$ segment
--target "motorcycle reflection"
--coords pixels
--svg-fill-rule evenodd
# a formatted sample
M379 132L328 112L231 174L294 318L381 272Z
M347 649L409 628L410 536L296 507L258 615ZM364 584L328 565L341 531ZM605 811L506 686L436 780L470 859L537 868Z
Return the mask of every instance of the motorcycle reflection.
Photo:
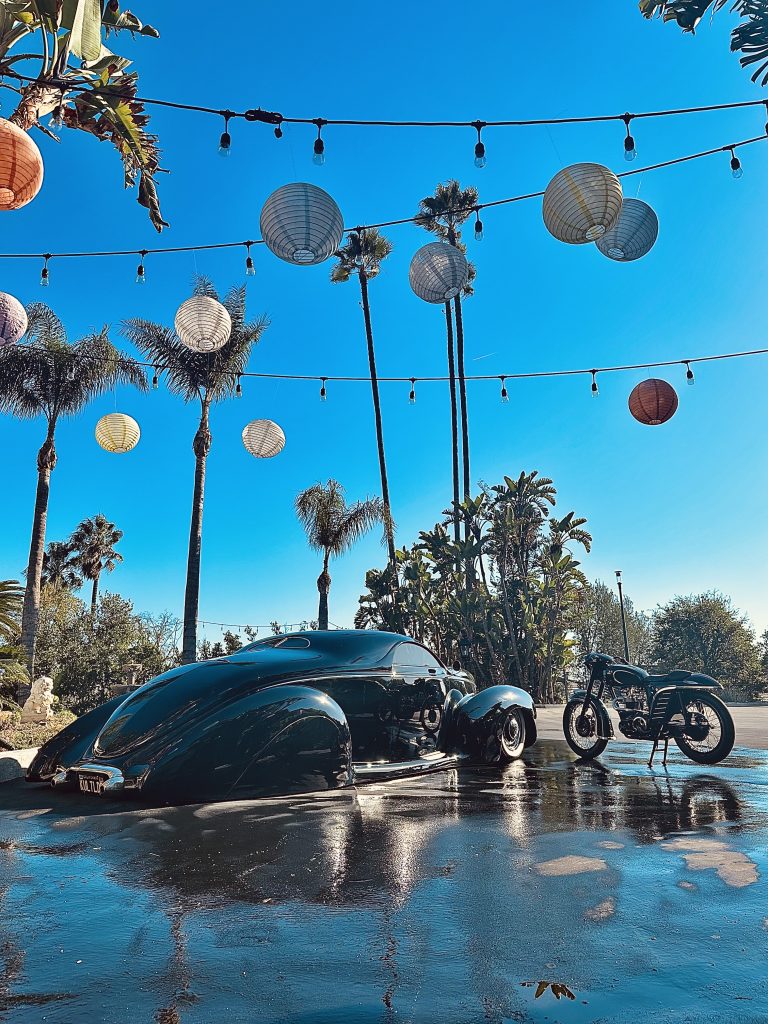
M592 759L601 755L614 733L605 703L609 700L619 715L619 729L629 739L652 741L653 747L649 761L650 766L660 743L664 744L663 763L666 763L669 740L673 740L687 757L700 764L716 764L728 756L734 744L735 732L733 720L723 700L712 691L723 689L714 679L702 673L676 670L663 675L650 675L641 668L617 661L605 654L590 653L584 661L591 675L587 688L574 693L566 705L563 718L563 728L567 743L581 758Z

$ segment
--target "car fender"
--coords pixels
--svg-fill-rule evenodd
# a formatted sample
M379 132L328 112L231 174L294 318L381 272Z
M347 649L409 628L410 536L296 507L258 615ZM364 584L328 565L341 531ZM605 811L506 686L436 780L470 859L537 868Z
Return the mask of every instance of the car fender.
M100 731L112 714L126 698L128 694L121 694L111 699L76 719L41 746L28 768L26 772L26 781L37 782L50 780L58 768L68 768L78 761L86 757Z
M536 741L535 706L530 694L526 691L510 685L495 685L465 696L457 703L452 712L453 734L448 741L456 752L467 754L473 759L481 763L496 763L501 757L500 732L503 721L510 709L517 708L523 711L526 727L526 747Z

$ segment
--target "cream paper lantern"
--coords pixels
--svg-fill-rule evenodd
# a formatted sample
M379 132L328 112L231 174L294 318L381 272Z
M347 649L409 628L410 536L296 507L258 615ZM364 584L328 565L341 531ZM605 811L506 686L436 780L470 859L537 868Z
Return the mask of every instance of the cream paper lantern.
M285 445L285 436L279 425L269 419L257 419L248 423L242 431L242 438L246 450L256 458L272 458L281 452Z
M638 199L625 198L620 214L612 228L595 243L599 251L608 258L620 262L629 262L642 258L652 249L658 237L659 227L658 217L653 209L646 203Z
M416 252L411 261L409 272L409 278L411 286L416 295L425 301L432 303L443 303L457 296L467 282L469 268L465 255L456 247L440 240L425 245Z
M182 343L193 351L205 353L216 351L227 343L231 335L232 325L229 313L221 303L209 296L193 296L180 305L175 318L175 330Z
M555 238L570 244L582 244L599 240L613 227L621 212L623 197L621 183L617 176L605 166L592 163L580 163L569 166L556 174L547 187L543 201L543 218L546 227Z
M37 146L27 133L10 121L0 118L0 210L16 210L30 202L38 193L42 185L44 170L42 156Z
M13 296L7 293L0 292L0 348L14 344L20 340L27 330L28 324L27 314L22 304Z
M140 429L138 423L131 417L125 414L116 412L105 415L98 421L95 431L96 440L100 447L108 452L122 454L133 450L137 445L140 439Z
M261 211L260 224L262 238L270 250L282 260L297 265L306 266L318 264L328 259L338 250L343 234L343 219L340 209L331 196L319 187L306 183L292 183L280 187L268 197Z

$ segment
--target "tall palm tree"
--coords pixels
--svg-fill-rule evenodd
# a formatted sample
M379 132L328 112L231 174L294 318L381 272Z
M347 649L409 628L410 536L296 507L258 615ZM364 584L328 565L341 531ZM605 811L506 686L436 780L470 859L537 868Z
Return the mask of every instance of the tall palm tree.
M97 514L93 519L87 518L81 522L72 535L70 544L75 553L74 564L81 570L84 578L92 582L91 613L95 614L100 574L104 571L112 572L118 563L123 562L123 556L114 549L123 536L123 532L101 514Z
M26 652L30 677L34 679L34 662L51 472L56 465L55 430L61 418L78 413L95 397L124 382L146 390L146 379L140 368L126 358L110 343L107 327L70 345L63 325L50 308L39 302L27 307L29 326L23 344L0 348L0 410L24 418L44 417L47 425L46 438L38 454L38 478L22 620L22 644Z
M0 634L12 636L18 633L23 602L24 590L20 583L14 580L0 580Z
M387 472L379 390L370 309L368 282L380 272L381 264L391 253L392 245L376 228L349 232L345 243L335 254L338 262L331 272L331 281L335 283L346 282L354 275L358 278L361 292L373 402L384 513L384 526L391 575L394 588L393 599L397 609L397 562L394 535L394 524L392 516Z
M301 492L294 501L298 517L305 529L310 547L323 553L323 569L317 581L319 597L318 629L328 630L328 595L331 584L331 577L328 570L330 559L339 556L348 550L377 523L385 523L386 517L382 500L377 497L369 498L351 505L346 505L343 486L331 478L325 485L318 483Z
M232 329L229 341L215 352L203 353L191 350L183 344L172 329L141 319L129 319L123 326L124 334L166 374L168 389L186 402L198 401L200 406L200 421L192 445L195 458L195 473L189 541L183 622L182 663L191 663L196 658L202 535L206 464L211 447L210 415L211 405L235 394L240 374L245 371L252 348L260 339L269 322L263 317L249 323L245 319L246 287L234 287L221 300L231 317ZM193 293L220 299L209 280L199 277Z
M74 561L74 550L70 542L50 541L44 553L41 577L41 585L60 586L68 590L78 590L82 585L83 581Z
M452 178L445 184L438 184L434 195L421 200L415 222L441 239L465 252L466 248L461 241L461 226L471 215L478 201L478 190L473 187L462 189L458 181ZM456 367L458 378L462 441L463 497L466 502L471 498L471 484L468 415L465 373L463 320L461 294L453 298L453 312L456 330ZM451 302L445 302L445 310L448 334L448 358L453 422L456 418L456 383L453 366L454 361L451 314ZM454 427L454 501L458 500L458 441ZM471 280L475 277L474 269L470 264L470 278L464 290L465 294L472 294ZM458 529L458 514L454 522L455 535Z

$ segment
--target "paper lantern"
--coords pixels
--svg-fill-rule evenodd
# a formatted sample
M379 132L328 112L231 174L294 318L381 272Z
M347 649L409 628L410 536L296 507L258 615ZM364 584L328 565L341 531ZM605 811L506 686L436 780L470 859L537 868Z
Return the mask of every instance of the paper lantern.
M14 344L19 341L26 331L28 324L27 314L22 304L13 296L7 293L0 292L0 347Z
M621 262L630 262L641 258L649 252L657 240L659 227L658 218L654 210L646 203L637 199L627 198L623 202L620 214L612 228L608 231L595 244L602 254L613 260Z
M96 439L101 448L112 453L126 453L134 449L140 440L140 429L138 423L131 417L122 413L111 413L104 416L98 421L95 431Z
M248 452L257 458L272 458L281 452L285 445L285 436L279 425L269 419L258 419L248 423L242 432L243 443Z
M322 189L307 183L293 183L281 187L269 196L261 210L260 225L263 240L271 251L281 259L293 264L305 266L319 264L333 255L338 249L342 239L344 227L341 211L331 196Z
M582 244L600 239L614 225L621 211L623 194L620 179L606 167L592 163L578 163L562 170L550 181L543 198L543 218L546 227L555 238L570 244Z
M409 272L410 285L417 296L430 303L443 303L458 295L466 283L469 270L466 256L456 247L440 240L425 245L416 252L411 261Z
M21 208L33 199L40 190L43 179L43 163L41 154L37 146L27 133L10 121L0 118L0 210L13 210Z
M646 425L660 425L672 418L678 407L678 397L673 387L666 381L652 378L639 383L632 391L629 398L629 408L632 415L639 422Z
M230 338L232 326L229 313L221 303L208 296L194 296L180 305L175 318L175 331L185 346L197 352L211 352L222 348Z

